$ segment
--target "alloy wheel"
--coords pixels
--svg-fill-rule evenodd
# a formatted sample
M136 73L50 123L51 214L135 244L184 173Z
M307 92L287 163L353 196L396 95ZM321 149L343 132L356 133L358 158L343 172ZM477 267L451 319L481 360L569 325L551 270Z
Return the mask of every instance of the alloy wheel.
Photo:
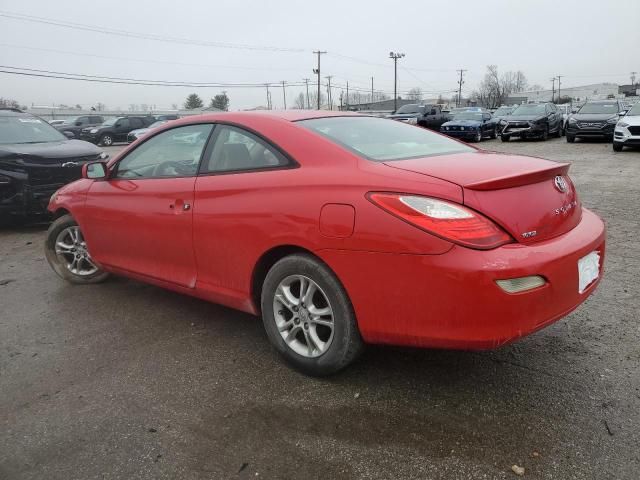
M290 275L282 280L277 287L273 300L273 309L276 326L281 336L290 349L303 357L312 358L317 357L325 353L331 344L334 335L334 319L332 307L327 296L316 282L304 275Z
M92 260L81 231L78 226L70 226L60 231L55 241L55 253L61 265L65 266L68 271L73 274L82 277L90 276L96 273L99 269Z

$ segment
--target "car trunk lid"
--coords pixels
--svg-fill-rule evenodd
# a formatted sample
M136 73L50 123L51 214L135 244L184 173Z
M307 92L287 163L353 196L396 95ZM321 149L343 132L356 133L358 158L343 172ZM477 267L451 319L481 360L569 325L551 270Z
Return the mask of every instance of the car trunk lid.
M459 185L463 188L464 204L487 216L501 226L520 243L532 243L555 237L571 230L579 223L581 216L581 206L574 186L568 176L569 164L553 162L537 158L485 152L479 152L386 162L387 166L443 179Z

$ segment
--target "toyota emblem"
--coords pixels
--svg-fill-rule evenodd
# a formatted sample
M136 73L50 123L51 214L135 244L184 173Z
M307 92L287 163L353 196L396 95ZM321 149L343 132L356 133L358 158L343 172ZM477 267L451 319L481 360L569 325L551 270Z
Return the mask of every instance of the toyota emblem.
M567 183L563 176L556 176L554 179L554 183L556 188L561 192L564 193L567 191L568 187Z

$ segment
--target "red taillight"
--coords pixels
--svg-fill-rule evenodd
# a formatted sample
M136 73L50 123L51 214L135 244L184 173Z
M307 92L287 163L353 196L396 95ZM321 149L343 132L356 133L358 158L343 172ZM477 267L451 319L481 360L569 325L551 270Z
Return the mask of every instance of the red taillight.
M459 204L428 197L390 193L369 193L368 198L374 203L390 213L415 226L445 239L467 247L479 249L492 249L512 241L511 237L490 220L482 215Z

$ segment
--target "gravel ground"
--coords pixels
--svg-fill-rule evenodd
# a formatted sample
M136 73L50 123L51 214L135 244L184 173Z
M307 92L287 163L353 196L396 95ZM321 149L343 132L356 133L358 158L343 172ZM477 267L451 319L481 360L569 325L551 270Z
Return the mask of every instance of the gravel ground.
M0 479L147 479L322 478L417 479L516 478L512 465L525 467L525 478L564 479L636 479L640 477L640 330L638 325L640 257L639 225L640 151L612 152L610 143L568 143L560 138L542 142L482 142L484 148L572 162L572 173L585 205L599 213L609 225L606 276L597 292L572 315L546 329L498 351L477 353L373 347L348 371L328 379L305 378L284 366L270 348L258 318L125 279L112 279L103 285L74 287L58 279L49 268L42 253L45 225L0 231Z

